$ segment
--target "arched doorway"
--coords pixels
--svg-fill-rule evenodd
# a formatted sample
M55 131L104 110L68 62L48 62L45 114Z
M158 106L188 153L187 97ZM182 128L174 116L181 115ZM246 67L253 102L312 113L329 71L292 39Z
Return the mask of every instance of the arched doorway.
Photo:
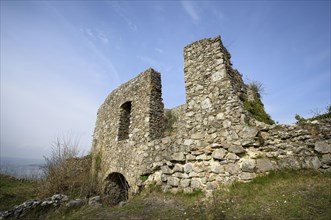
M109 196L109 200L111 204L111 205L115 205L121 202L121 201L125 201L128 199L128 195L129 185L124 176L120 173L115 172L110 174L109 175L106 179L105 194Z

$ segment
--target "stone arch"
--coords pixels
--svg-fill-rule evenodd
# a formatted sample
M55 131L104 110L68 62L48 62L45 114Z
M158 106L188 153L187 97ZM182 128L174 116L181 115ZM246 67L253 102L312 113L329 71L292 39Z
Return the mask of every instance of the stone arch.
M104 193L109 196L109 200L111 204L111 205L115 205L119 203L128 199L128 194L130 186L129 185L125 178L122 174L117 172L112 172L114 173L110 173L106 179L106 182L105 189Z
M132 106L131 101L128 101L121 105L120 110L120 116L118 134L118 139L119 141L124 140L129 138L129 131L131 120L131 112Z

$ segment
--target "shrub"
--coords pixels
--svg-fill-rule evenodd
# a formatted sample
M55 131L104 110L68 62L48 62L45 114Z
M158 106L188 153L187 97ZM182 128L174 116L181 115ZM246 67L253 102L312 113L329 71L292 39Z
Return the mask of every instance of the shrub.
M59 139L58 137L52 146L51 152L49 156L44 156L46 164L43 168L44 178L41 182L40 192L42 196L47 196L52 195L56 193L63 193L76 196L88 195L90 193L92 185L90 175L91 156L89 155L78 159L78 142L72 142L71 139Z
M259 121L263 122L267 124L275 124L275 122L271 119L270 115L266 113L263 103L261 101L261 94L264 93L264 88L261 82L257 81L252 82L248 84L248 89L252 91L254 97L250 99L246 98L248 97L242 96L241 95L240 100L243 101L244 107L247 111L251 113L254 118Z
M300 123L308 121L320 120L325 119L331 118L331 105L326 107L326 111L325 113L321 113L318 109L312 110L311 111L312 115L313 113L313 117L309 118L306 119L297 114L295 115L295 119Z
M250 100L244 100L244 108L253 115L256 120L263 122L267 124L275 124L275 122L271 119L270 115L265 112L264 107L260 100L248 101Z

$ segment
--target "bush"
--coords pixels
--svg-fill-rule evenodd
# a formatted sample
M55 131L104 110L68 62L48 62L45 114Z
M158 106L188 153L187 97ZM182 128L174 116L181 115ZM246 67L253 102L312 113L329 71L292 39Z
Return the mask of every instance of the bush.
M62 193L70 195L79 196L84 196L88 195L91 191L92 182L90 177L91 157L90 155L80 158L78 158L78 142L72 142L71 139L64 139L60 140L59 138L53 143L51 151L50 156L44 156L46 162L43 171L45 176L41 183L41 192L42 196L48 196L52 195L56 193Z
M306 119L297 114L295 115L295 119L296 119L298 123L302 123L302 122L318 120L327 119L331 118L331 105L326 107L326 111L325 113L321 113L318 109L312 110L311 109L311 113L314 115L310 118L308 118Z
M249 82L248 86L259 98L264 92L264 88L262 83L258 81L254 81L250 83Z

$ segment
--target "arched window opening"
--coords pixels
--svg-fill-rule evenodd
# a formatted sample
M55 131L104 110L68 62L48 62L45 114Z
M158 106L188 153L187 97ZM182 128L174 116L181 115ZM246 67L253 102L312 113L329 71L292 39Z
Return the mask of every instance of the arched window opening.
M120 117L118 135L118 139L119 141L124 140L129 138L129 132L131 113L131 102L126 102L122 105L121 106L120 113Z
M120 173L115 172L110 174L109 175L106 179L105 194L108 195L109 201L111 205L116 205L123 201L129 200L128 199L128 192L130 187L124 176Z

